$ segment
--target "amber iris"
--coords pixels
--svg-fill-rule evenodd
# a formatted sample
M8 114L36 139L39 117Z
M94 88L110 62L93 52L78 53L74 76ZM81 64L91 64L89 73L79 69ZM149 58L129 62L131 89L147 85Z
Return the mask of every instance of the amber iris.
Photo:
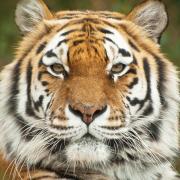
M125 66L124 64L119 63L114 65L113 65L111 69L111 73L117 74L122 72Z
M55 73L58 74L63 74L65 71L64 67L62 66L64 65L58 64L54 64L50 66L51 70Z

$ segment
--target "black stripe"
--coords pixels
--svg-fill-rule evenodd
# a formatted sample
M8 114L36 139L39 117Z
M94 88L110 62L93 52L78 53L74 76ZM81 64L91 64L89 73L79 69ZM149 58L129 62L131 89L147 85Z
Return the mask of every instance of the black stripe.
M80 31L77 29L73 29L68 31L67 31L61 34L60 36L64 36L69 34L73 32Z
M130 57L132 55L127 51L125 49L119 48L119 53L123 55L122 56L126 57Z
M119 130L119 129L123 127L121 126L113 126L115 127L107 126L100 126L100 128L110 130Z
M65 175L65 172L61 172L61 175L60 172L58 172L59 175L61 179L65 179L74 180L84 180L81 178L77 177L74 173L74 172L71 174L66 174L68 173L67 171ZM56 173L57 173L57 172L56 171Z
M47 42L44 42L41 44L40 45L37 49L36 54L38 54L43 51L46 46Z
M45 92L48 93L49 91L49 89L45 89ZM50 103L49 101L48 105ZM48 107L48 106L47 105L47 107Z
M114 153L113 157L111 158L110 163L114 165L116 164L117 165L123 165L126 161L123 157L119 156ZM119 180L119 179L116 174L113 175L117 178L114 180ZM115 173L115 172L114 171L114 173Z
M46 81L42 81L42 83L41 83L43 86L47 86L49 83Z
M117 26L116 26L112 24L107 21L101 19L101 23L102 22L107 25L113 28L117 29Z
M76 46L84 42L84 40L77 40L73 42L73 45Z
M43 74L41 70L38 74L37 79L40 81L42 77Z
M32 103L34 103L34 107L36 111L39 111L39 108L43 106L42 105L44 97L45 96L41 95L40 96L38 100L38 101Z
M68 26L70 26L76 24L74 21L71 21L67 23L58 29L57 30L56 32L59 32L66 28Z
M75 16L63 16L65 17L60 17L60 20L68 19L72 19L77 17Z
M158 121L153 122L148 125L145 130L146 130L147 133L152 141L158 141L160 138L160 130L162 123L159 119Z
M58 48L62 43L66 43L70 40L68 39L63 39L65 40L61 40L57 45Z
M137 61L136 57L133 55L133 62L136 66L138 64Z
M102 28L98 28L99 31L105 34L112 34L114 33L106 29Z
M39 69L43 64L44 66L43 61L43 57L41 57L41 59L39 61L38 65Z
M53 101L51 96L51 98L50 101L47 103L45 111L45 116L48 116L46 115L48 111L48 110L52 105ZM47 94L48 97L50 95L49 90L50 89L46 89L45 91Z
M131 74L129 73L133 74L137 74L137 73L136 69L132 68L128 70L126 74Z
M143 115L146 116L152 114L153 112L152 100L151 95L151 87L150 72L150 66L146 57L145 59L144 57L143 62L143 66L144 70L147 83L147 92L146 96L145 101L148 100L150 101L148 107L144 110Z
M104 39L112 43L119 49L119 46L111 39L107 37L104 37Z
M26 110L26 114L35 118L39 119L39 118L35 113L32 107L31 92L32 75L32 68L31 61L29 61L27 68L26 80L27 86L27 95Z
M158 89L161 103L164 107L167 106L167 102L166 102L164 97L164 93L163 93L165 90L164 84L166 80L166 73L165 71L166 65L159 57L155 56L153 57L155 58L158 68L158 76L159 74L158 81Z
M122 18L120 17L108 16L105 17L107 18L111 18L115 20L122 20Z
M114 41L107 37L103 37L106 38L104 39L112 43L117 47L120 54L122 54L122 56L126 57L130 57L131 55L129 52L124 49L120 48L119 47Z
M136 161L140 159L136 156L136 155L128 153L126 153L127 156L129 160Z
M147 116L153 113L153 108L151 103L150 102L144 111L142 115L145 116Z
M135 98L132 100L128 97L126 98L130 103L133 107L134 106L138 104L141 106L139 108L138 111L141 110L144 105L144 104L147 100L151 101L149 102L152 103L151 94L151 84L150 80L151 82L150 77L150 68L147 58L143 58L143 66L146 79L147 83L147 91L145 99L141 100L137 99L139 98Z
M146 79L147 83L147 92L146 99L150 99L151 101L151 85L150 74L151 76L150 71L150 66L146 57L145 59L144 57L143 62L143 67Z
M22 61L23 60L19 60L17 64L15 66L13 71L12 72L12 84L10 92L9 105L9 112L12 113L16 113L17 105L17 96L19 92L18 84L19 82L20 72L20 68Z
M132 82L128 85L128 88L131 89L137 84L138 84L138 79L139 78L135 77Z
M46 54L46 56L50 58L53 57L57 57L57 55L52 51L54 50L49 50Z
M140 52L139 48L130 40L128 40L129 44L132 48L138 52Z
M137 98L132 99L134 100L129 99L131 98L127 96L126 98L130 103L133 107L134 106L138 104L140 105L141 108L144 104L144 100L140 100Z
M105 60L107 63L109 60L106 49L104 48Z
M60 130L67 130L75 128L73 126L69 126L65 127L67 126L55 125L51 124L50 126L55 129Z

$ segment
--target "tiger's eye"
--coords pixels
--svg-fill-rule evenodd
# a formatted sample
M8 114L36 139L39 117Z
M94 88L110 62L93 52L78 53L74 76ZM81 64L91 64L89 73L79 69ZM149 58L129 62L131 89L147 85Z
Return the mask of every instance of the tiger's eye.
M61 74L64 73L65 70L64 69L63 65L59 64L55 64L50 66L52 71L57 74Z
M115 74L120 73L122 72L125 66L124 64L119 63L114 65L113 65L111 69L111 72Z

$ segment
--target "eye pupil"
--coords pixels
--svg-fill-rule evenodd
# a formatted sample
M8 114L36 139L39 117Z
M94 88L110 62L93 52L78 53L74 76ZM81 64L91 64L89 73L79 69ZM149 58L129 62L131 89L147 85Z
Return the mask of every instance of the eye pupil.
M52 71L57 74L65 73L63 72L65 71L63 66L60 64L55 64L50 66Z
M124 69L125 65L123 64L119 64L121 63L117 64L116 64L112 66L111 71L113 73L119 73Z

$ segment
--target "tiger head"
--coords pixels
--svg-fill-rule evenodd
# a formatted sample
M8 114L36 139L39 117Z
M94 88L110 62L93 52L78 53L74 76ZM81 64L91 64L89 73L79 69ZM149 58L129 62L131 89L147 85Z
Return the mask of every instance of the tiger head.
M2 126L5 130L0 139L7 142L4 148L8 155L20 156L31 164L36 164L51 152L51 158L58 155L59 161L66 161L70 164L93 165L97 164L102 165L132 161L152 164L158 161L154 157L165 160L161 157L174 157L177 147L177 132L178 94L177 77L175 67L164 57L159 48L160 37L167 25L167 15L164 5L159 0L148 0L137 6L127 15L104 11L61 11L53 14L41 0L22 0L18 5L16 11L16 22L24 36L17 49L16 59L1 72L1 106L3 110L1 121ZM16 137L12 138L15 133Z

